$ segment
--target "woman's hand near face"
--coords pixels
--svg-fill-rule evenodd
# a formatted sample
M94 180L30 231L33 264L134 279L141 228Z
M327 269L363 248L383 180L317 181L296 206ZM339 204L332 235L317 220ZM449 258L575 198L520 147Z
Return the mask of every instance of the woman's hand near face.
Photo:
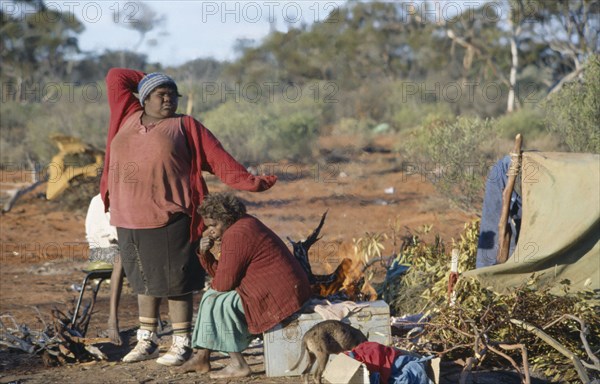
M214 240L208 236L205 232L202 238L200 239L197 254L199 260L205 270L211 277L215 276L218 263L214 256L210 251L214 244Z
M199 247L199 251L200 255L205 255L212 247L214 243L214 240L207 236L203 236L200 241Z

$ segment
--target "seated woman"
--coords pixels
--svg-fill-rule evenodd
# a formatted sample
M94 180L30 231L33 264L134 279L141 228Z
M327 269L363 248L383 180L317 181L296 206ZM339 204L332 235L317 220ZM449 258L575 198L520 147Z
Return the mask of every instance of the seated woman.
M231 194L212 194L207 196L199 207L206 229L200 243L198 253L202 265L212 278L211 288L206 291L202 297L192 339L192 346L197 350L194 356L181 367L181 372L210 372L210 351L229 352L231 363L220 371L212 374L210 378L242 377L250 375L251 371L241 352L247 348L254 335L268 330L301 308L310 297L311 291L308 279L302 267L279 237L259 220L247 214L245 205ZM210 250L215 242L220 242L220 256L217 260Z

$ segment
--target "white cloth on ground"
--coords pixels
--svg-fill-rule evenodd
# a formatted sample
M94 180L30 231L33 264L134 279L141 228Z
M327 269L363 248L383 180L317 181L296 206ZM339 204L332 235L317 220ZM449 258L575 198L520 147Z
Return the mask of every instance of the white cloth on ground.
M325 320L340 320L353 314L358 312L369 305L368 303L358 303L350 301L334 301L333 303L328 300L311 299L304 308L307 309L313 309L315 313L317 313Z

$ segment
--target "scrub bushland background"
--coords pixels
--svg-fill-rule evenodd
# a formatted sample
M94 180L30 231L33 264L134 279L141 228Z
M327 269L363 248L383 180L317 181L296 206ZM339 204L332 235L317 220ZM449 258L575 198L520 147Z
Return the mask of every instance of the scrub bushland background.
M422 172L465 210L479 203L487 167L510 150L516 132L525 135L525 149L600 152L598 24L600 11L598 1L549 2L534 0L506 0L493 2L481 1L468 9L456 2L453 15L427 1L420 7L414 2L348 2L334 9L326 20L309 25L291 26L287 32L274 31L261 41L240 40L236 46L237 59L228 63L202 58L173 68L147 62L145 55L130 51L79 52L76 37L85 27L78 17L53 7L47 8L44 1L27 2L36 11L19 14L2 9L2 86L0 160L3 167L25 164L44 166L56 151L48 135L58 133L79 137L98 148L104 148L109 113L103 79L110 66L125 66L147 71L162 70L177 79L182 96L179 110L203 121L234 156L249 165L271 162L304 162L322 158L315 144L320 136L354 134L357 148L368 148L376 135L387 135L397 143L394 149L400 159ZM150 4L140 3L135 23L127 26L140 32L141 44L155 17Z
M526 149L600 153L600 69L599 46L600 6L598 0L545 1L540 0L347 2L333 10L326 20L309 25L290 25L288 32L274 31L261 41L241 40L236 44L237 58L229 63L203 58L177 66L160 66L135 51L160 15L151 14L152 3L129 2L139 11L129 26L140 33L140 41L128 51L80 52L76 39L85 26L79 18L41 0L2 2L29 6L27 13L15 13L1 7L1 53L0 174L8 179L47 165L56 150L49 135L66 133L103 150L109 117L104 76L114 66L166 72L177 80L181 92L180 113L189 113L204 123L233 155L248 165L282 176L275 192L247 196L251 209L281 234L289 234L296 240L311 232L325 210L330 210L322 240L311 249L315 267L335 267L344 254L370 261L392 253L411 266L411 272L382 291L396 314L420 312L428 304L441 320L450 318L444 310L448 247L461 248L461 270L473 268L478 231L476 221L466 224L463 232L450 242L445 239L479 212L488 167L511 150L516 132L524 135ZM45 313L54 302L76 294L64 289L80 279L85 254L69 255L74 239L86 250L82 225L88 199L78 181L60 199L73 199L73 203L40 199L41 189L24 197L2 220L2 305L24 318L36 304ZM552 296L521 289L500 297L480 287L467 286L456 302L462 307L464 331L470 334L477 323L498 341L516 333L505 310L517 308L522 319L541 324L561 311L581 316L593 326L591 346L597 346L598 311L587 300L558 301ZM52 375L81 381L98 373L105 382L121 382L124 376L146 381L152 365L140 366L137 371L111 363L35 372L43 383ZM528 338L532 367L557 381L578 382L569 360ZM440 321L440 329L428 329L430 341L465 346L455 352L467 352L474 345L468 334L445 335L446 324ZM568 324L554 329L557 338L574 351L581 352L579 334ZM138 323L133 304L123 306L122 325L132 327ZM31 358L12 370L13 359L1 359L10 372L29 369ZM99 330L104 327L106 310L99 310L94 319ZM180 380L161 370L158 381ZM223 187L209 176L211 191ZM97 186L97 180L87 184L90 196ZM379 275L370 273L365 277L375 283ZM107 291L100 302L107 308Z

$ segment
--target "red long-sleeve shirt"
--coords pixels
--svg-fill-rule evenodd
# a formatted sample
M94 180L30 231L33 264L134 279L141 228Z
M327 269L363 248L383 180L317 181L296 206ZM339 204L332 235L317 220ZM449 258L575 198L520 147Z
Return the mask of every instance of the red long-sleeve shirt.
M235 289L241 297L249 331L254 334L259 334L271 328L301 308L311 295L310 285L305 272L280 238L260 221L252 216L246 215L225 230L222 237L221 248L221 255L218 262L209 252L200 258L202 265L212 277L212 288L218 291L230 291Z
M226 184L234 189L258 192L269 189L277 180L276 176L253 176L225 150L213 134L198 121L189 116L184 116L184 123L185 132L192 156L192 161L190 173L191 203L189 210L192 214L191 235L191 241L198 239L202 233L203 225L201 216L197 212L197 208L202 201L208 190L201 171L206 171L215 175ZM106 78L108 99L111 114L107 139L104 165L100 188L106 211L110 206L108 184L110 157L110 146L113 139L126 119L132 114L143 109L135 95L138 84L145 75L143 72L121 68L112 68L108 73Z

